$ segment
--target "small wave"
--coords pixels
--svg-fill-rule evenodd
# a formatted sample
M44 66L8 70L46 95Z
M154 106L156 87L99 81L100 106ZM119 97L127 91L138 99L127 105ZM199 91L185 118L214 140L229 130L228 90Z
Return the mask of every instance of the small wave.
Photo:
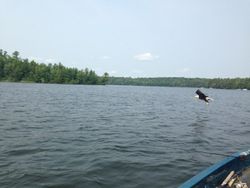
M15 110L12 112L17 113L22 113L26 111L24 110Z
M49 150L46 149L38 148L35 148L31 149L18 149L7 151L6 154L10 156L14 156L27 155L39 153L44 152Z
M116 146L112 147L111 151L112 150L120 152L130 152L131 151L131 147L129 146L115 145Z

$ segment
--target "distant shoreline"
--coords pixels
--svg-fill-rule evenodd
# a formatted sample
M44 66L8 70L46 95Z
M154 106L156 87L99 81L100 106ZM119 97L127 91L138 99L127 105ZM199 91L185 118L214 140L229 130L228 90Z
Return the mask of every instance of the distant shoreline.
M250 78L195 78L173 77L158 77L142 78L120 77L109 77L108 82L105 84L88 84L66 83L41 83L44 84L48 84L71 85L109 85L132 86L148 86L169 87L188 87L203 88L226 89L233 89L250 90ZM28 81L16 81L4 80L0 80L1 83L36 83L41 84L40 82Z
M196 78L174 77L165 77L145 78L141 78L121 77L109 77L109 79L107 83L107 85L125 85L146 86L155 86L176 87L193 87L202 88L200 87L206 88L227 89L245 89L250 90L250 77L248 78Z
M17 51L13 52L10 56L7 52L0 49L0 82L30 83L39 83L62 84L85 85L124 85L147 86L155 86L178 87L197 87L227 89L246 89L250 90L250 77L246 78L196 78L174 77L135 78L127 77L110 77L106 71L102 76L97 75L94 71L87 68L83 70L78 70L77 68L73 68L65 67L62 63L54 64L50 64L38 63L33 60L23 59L19 57L19 52Z

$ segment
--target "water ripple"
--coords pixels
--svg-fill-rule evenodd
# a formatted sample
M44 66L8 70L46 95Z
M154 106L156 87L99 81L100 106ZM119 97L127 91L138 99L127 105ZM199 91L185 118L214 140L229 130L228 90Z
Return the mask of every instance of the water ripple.
M36 187L40 188L55 187L122 188L177 187L184 181L210 165L224 158L216 154L229 154L249 148L250 96L239 91L223 90L209 90L210 94L217 100L208 105L193 100L195 88L180 88L113 86L82 86L43 84L24 84L0 83L1 96L0 101L0 180L2 188ZM233 100L225 100L229 98Z

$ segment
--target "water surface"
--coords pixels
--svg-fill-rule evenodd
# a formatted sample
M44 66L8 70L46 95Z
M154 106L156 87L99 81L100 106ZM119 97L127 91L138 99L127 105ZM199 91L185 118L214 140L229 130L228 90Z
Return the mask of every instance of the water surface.
M0 83L0 179L1 187L12 188L54 187L97 188L150 188L177 187L183 182L205 168L224 158L223 156L214 154L228 155L238 151L249 149L250 138L250 91L236 90L202 89L215 100L208 105L194 98L195 88L142 87L130 86L98 86L33 84Z

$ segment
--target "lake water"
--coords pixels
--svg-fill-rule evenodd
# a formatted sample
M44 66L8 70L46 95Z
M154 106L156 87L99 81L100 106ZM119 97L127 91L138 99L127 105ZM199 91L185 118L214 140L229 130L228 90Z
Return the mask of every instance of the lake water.
M195 88L144 87L128 86L93 86L71 85L35 84L0 83L0 183L2 188L32 188L36 187L65 188L164 188L177 187L183 182L205 168L224 158L222 155L229 155L238 151L250 149L250 91L236 90L201 89L215 100L208 105L194 98Z

